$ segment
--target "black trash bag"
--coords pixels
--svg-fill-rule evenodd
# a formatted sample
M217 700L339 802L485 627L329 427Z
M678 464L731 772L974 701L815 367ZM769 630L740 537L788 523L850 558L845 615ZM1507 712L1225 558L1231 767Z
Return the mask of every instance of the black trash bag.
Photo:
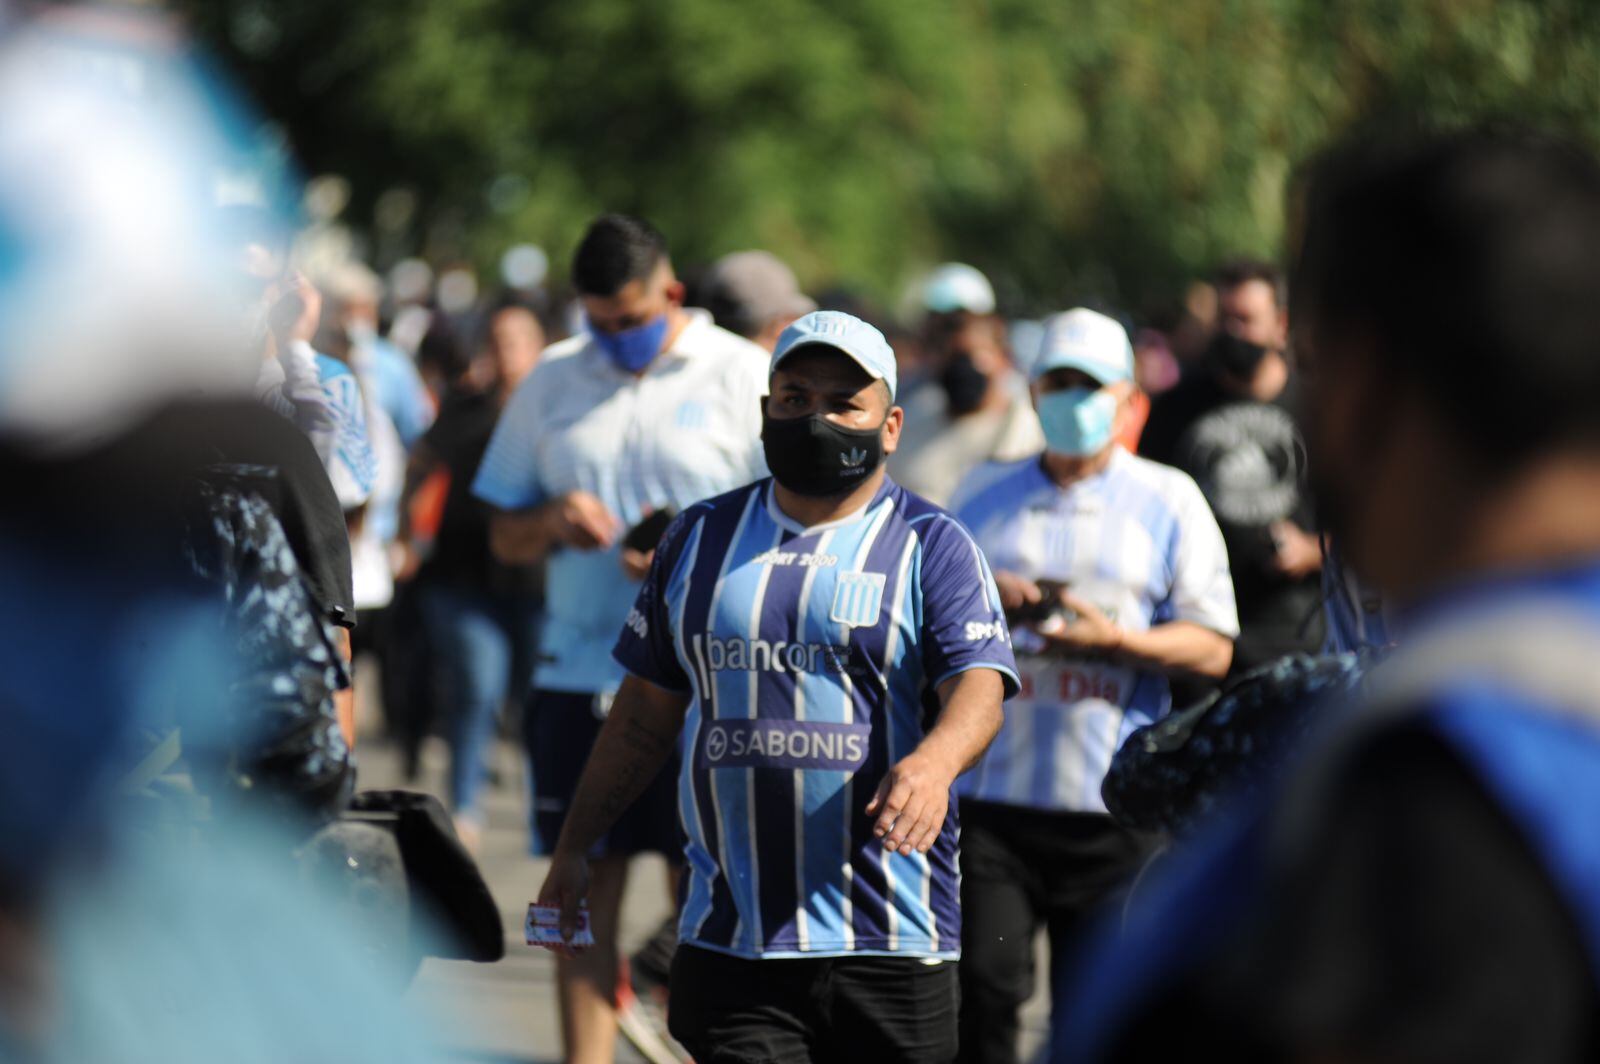
M244 800L258 810L264 805L314 825L331 821L345 808L355 785L352 752L339 726L333 695L351 682L330 623L317 608L270 500L276 492L276 472L268 466L209 466L194 486L186 517L185 555L194 572L218 588L225 601L226 638L238 652L239 670L230 687L228 705L216 708L226 720L181 722L185 755L198 788L227 802ZM212 745L211 736L224 736L222 747Z
M371 817L371 822L392 830L398 843L411 895L412 941L426 944L427 954L448 959L495 962L505 955L505 935L499 909L472 856L463 847L441 802L433 795L399 790L357 792L351 803L349 817Z
M1348 695L1380 655L1376 650L1322 656L1292 655L1250 671L1210 696L1133 732L1117 752L1102 786L1102 797L1116 821L1135 831L1186 835L1225 802L1250 794L1275 781L1303 744L1304 737L1328 702Z

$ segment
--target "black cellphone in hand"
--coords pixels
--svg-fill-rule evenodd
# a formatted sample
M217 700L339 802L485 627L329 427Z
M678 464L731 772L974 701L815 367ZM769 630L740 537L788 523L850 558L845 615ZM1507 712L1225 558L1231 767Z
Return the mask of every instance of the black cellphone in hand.
M1060 593L1068 587L1066 582L1044 579L1034 581L1042 594L1039 603L1026 604L1012 612L1012 618L1015 623L1033 624L1042 622L1062 612L1064 608L1060 600Z
M622 541L622 546L628 549L646 553L656 548L676 513L674 509L667 507L652 512L641 520L627 532Z

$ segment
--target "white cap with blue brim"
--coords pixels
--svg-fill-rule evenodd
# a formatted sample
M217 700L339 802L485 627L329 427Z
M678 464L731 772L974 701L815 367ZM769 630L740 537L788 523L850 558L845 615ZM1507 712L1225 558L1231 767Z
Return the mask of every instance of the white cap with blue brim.
M967 312L985 316L995 311L996 301L994 291L988 279L977 269L964 263L946 263L934 270L924 282L922 296L924 305L927 310L939 313Z
M1134 374L1134 355L1126 329L1113 318L1085 308L1077 308L1053 316L1045 322L1038 356L1030 369L1033 381L1056 369L1073 369L1085 373L1103 385L1131 380Z
M822 310L804 315L787 327L780 336L775 348L769 373L776 371L782 361L791 353L805 347L822 346L837 350L849 357L874 379L885 381L893 398L897 389L897 369L894 351L882 333L870 324L852 315L840 311Z

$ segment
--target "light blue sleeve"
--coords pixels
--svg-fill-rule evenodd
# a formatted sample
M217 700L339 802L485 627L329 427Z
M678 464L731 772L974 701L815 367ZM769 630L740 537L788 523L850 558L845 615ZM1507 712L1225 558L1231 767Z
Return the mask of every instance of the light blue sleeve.
M374 345L376 376L379 383L381 405L389 415L403 443L410 448L427 429L434 419L434 410L422 378L410 360L393 345L380 341Z
M473 495L503 510L525 509L543 501L546 494L540 481L537 465L537 448L543 428L543 416L537 393L533 387L541 375L536 371L521 383L501 414L472 485Z

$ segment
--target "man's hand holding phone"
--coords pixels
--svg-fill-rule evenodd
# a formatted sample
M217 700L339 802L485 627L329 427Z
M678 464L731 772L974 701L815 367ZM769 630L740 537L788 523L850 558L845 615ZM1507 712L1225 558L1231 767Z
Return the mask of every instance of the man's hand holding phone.
M585 491L575 490L550 500L543 504L541 515L545 533L549 542L581 550L608 549L615 542L621 530L620 523L599 498Z
M625 574L632 580L641 581L647 576L654 557L655 550L675 515L675 511L668 506L650 512L624 535L621 545L620 561Z

